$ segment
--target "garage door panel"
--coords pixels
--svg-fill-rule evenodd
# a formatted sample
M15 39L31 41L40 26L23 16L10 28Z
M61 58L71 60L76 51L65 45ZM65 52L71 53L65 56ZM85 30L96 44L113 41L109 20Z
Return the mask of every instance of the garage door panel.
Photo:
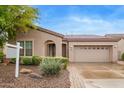
M76 62L109 62L109 48L107 47L74 47L74 58Z

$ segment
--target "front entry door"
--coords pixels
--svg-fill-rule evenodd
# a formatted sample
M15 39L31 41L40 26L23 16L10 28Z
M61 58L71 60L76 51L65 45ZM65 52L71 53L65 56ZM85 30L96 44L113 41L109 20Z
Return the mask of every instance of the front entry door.
M48 44L48 56L54 57L56 54L55 48L55 44Z

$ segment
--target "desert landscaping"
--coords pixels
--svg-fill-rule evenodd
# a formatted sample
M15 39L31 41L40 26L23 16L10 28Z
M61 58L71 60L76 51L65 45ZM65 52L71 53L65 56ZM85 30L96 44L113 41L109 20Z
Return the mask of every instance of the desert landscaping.
M66 70L61 71L59 74L60 75L49 76L45 76L41 75L40 70L39 72L38 66L27 66L21 65L20 67L20 71L22 71L24 72L24 70L27 70L27 73L23 73L21 72L19 78L16 78L14 77L15 73L15 64L10 64L6 66L1 63L0 64L0 87L3 88L69 88L70 86L69 76L69 72Z

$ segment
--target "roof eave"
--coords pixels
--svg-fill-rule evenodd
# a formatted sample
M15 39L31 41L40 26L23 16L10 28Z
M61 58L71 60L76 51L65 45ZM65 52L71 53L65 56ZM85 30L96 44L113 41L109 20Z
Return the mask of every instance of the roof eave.
M37 26L37 30L45 32L59 37L63 38L65 36L61 34L47 29L40 27Z
M121 39L112 39L108 38L110 39L107 38L102 40L103 39L97 39L99 38L95 39L90 39L86 40L85 38L83 39L76 39L72 38L74 39L68 38L70 39L68 39L67 38L63 40L70 42L117 42ZM107 41L107 39L108 39L108 40Z

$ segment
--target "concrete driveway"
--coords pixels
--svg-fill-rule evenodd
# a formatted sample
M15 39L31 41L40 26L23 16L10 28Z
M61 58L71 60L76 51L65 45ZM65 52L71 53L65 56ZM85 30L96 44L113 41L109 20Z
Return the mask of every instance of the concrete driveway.
M70 79L72 83L72 86L70 87L74 87L81 88L79 87L95 88L120 88L124 87L124 66L122 65L115 64L111 63L70 63L69 67L68 68L70 72Z

